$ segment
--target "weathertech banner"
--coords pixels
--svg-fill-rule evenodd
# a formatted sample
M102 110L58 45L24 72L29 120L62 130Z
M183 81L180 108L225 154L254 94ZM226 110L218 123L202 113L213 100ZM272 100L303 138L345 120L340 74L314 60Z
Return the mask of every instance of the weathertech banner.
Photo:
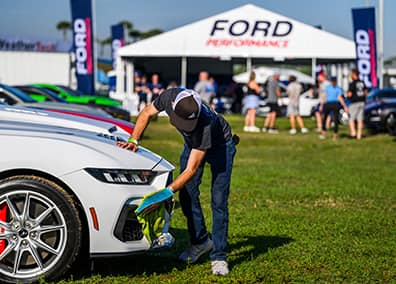
M122 24L119 24L111 26L111 30L112 40L111 46L112 56L112 62L113 70L116 70L116 64L117 52L119 48L123 47L125 43L124 40L124 27Z
M367 8L352 9L354 32L354 37L356 48L356 63L360 79L365 82L366 86L369 88L378 88L377 67L376 44L375 19L375 11L374 7Z
M95 94L94 55L93 49L94 39L92 25L92 7L91 0L71 0L72 23L73 35L73 44L75 56L75 65L78 89L85 94Z

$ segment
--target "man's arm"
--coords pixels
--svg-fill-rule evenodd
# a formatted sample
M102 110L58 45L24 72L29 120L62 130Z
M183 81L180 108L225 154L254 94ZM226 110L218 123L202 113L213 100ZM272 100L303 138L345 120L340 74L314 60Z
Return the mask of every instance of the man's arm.
M205 156L206 150L204 150L192 149L188 160L186 168L168 187L174 193L178 191L195 175ZM147 214L151 212L160 206L161 202L157 203L152 204L146 208L142 211L143 214Z
M150 119L150 117L159 113L159 112L152 103L151 104L146 106L139 115L138 117L130 140L134 140L136 142L117 142L117 145L122 148L134 151L136 151L138 147L137 142L140 138L142 133L149 123Z
M341 93L338 97L338 99L342 106L345 112L348 112L348 108L345 102L344 98L342 94Z
M206 152L206 150L204 150L192 149L185 169L169 186L172 190L173 192L177 192L179 190L195 175L205 156Z

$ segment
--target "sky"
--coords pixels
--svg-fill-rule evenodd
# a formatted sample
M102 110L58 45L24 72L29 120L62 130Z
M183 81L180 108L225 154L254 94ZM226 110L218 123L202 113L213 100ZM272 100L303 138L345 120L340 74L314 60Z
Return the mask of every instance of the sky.
M142 31L154 28L158 28L167 31L226 11L250 3L313 26L319 25L326 31L351 39L353 34L351 8L374 6L378 12L378 0L249 0L138 0L94 0L94 10L96 17L96 29L97 37L102 39L110 36L110 26L122 20L127 20L133 23L135 28ZM56 30L56 25L59 21L66 20L71 21L70 5L69 0L0 0L0 10L3 14L0 18L0 36L25 37L46 40L61 40L62 36L61 32ZM396 27L396 18L394 14L396 10L396 0L384 0L384 59L396 56L396 31L392 28Z

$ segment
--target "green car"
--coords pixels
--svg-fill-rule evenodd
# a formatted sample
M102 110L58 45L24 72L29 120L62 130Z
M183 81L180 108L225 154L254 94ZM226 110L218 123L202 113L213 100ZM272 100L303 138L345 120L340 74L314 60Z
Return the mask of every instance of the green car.
M71 103L89 104L93 104L117 107L121 106L121 102L117 100L102 96L84 95L75 90L69 88L69 87L51 84L37 83L39 84L32 84L35 86L44 88L49 90L55 93L60 97Z

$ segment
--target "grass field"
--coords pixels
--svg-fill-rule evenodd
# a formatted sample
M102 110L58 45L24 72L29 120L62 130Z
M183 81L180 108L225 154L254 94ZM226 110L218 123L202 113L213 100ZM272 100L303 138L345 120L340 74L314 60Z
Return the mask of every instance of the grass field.
M316 282L343 283L396 282L396 143L394 138L386 135L369 136L360 142L341 137L338 141L318 139L317 133L312 131L308 134L288 135L288 121L282 118L278 123L281 133L277 135L258 133L242 133L243 116L226 116L235 131L242 139L237 148L229 205L230 217L229 244L229 261L231 272L227 277L211 276L210 263L207 256L198 264L185 266L177 261L177 256L188 243L185 220L180 208L176 209L171 230L178 240L172 250L159 253L116 259L96 261L93 273L78 278L66 280L61 283L260 283L281 283L288 282L311 283ZM178 155L182 148L182 138L168 124L166 118L160 118L147 129L142 144L178 166ZM207 170L201 188L202 201L209 229L211 222L209 183L209 170ZM313 129L314 122L306 118L307 126ZM347 136L347 130L343 125L340 135Z

